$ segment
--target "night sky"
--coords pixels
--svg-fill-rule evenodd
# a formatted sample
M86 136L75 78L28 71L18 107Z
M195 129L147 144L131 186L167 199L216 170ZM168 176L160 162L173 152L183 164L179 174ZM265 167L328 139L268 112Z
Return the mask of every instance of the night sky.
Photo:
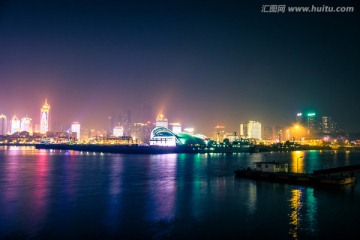
M158 113L161 109L170 121L180 121L186 126L193 126L198 131L209 135L216 124L225 125L228 131L239 131L239 123L251 120L260 121L265 126L282 126L294 122L298 111L314 110L320 115L329 115L342 124L347 132L360 132L359 90L360 70L360 26L358 1L283 0L223 1L129 1L58 1L0 1L0 111L10 118L14 113L19 117L28 116L39 122L40 108L46 97L52 108L52 119L65 125L79 120L85 128L107 128L107 117L113 112L118 113L131 109L133 123L140 119L142 105L151 105ZM355 6L355 13L261 13L262 5L267 3L297 6L319 5L340 6Z

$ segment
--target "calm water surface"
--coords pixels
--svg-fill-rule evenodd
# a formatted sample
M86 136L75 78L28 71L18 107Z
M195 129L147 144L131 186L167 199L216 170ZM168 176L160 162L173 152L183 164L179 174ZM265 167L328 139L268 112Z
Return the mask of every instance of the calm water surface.
M293 172L312 172L313 170L355 164L360 164L360 152L306 151L286 153L244 154L191 154L135 155L109 154L44 150L37 150L31 147L0 147L0 239L205 239L344 239L360 239L360 188L359 184L342 188L316 188L274 183L261 182L234 178L233 170L240 167L249 167L253 162L263 160L288 162Z

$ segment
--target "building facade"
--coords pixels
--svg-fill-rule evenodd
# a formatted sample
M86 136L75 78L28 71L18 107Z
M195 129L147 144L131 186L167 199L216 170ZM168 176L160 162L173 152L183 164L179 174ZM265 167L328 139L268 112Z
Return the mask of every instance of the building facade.
M172 127L171 130L176 134L182 132L182 127L181 123L177 122L173 123L170 123L171 127Z
M0 137L1 135L3 136L7 135L7 117L3 114L1 114L0 117Z
M215 127L213 135L213 139L218 143L224 142L223 141L226 133L225 129L225 126L219 125L215 126Z
M76 139L79 140L80 140L80 135L81 137L80 132L80 123L78 122L73 122L71 126L71 132L76 133Z
M10 122L10 133L13 134L19 132L20 132L20 121L16 116L15 114L12 118L12 120Z
M263 140L273 140L273 135L274 137L273 129L275 128L271 127L264 127L263 135L262 139L263 137Z
M245 123L241 123L240 126L240 137L243 138L248 138L248 133L247 124Z
M260 140L262 136L261 135L261 123L259 122L254 121L250 121L247 123L248 137L249 138L256 139Z
M322 116L321 129L322 127L322 133L327 134L333 133L332 132L332 120L330 116Z
M113 132L113 136L116 137L120 137L124 136L124 128L121 126L115 126L112 132Z
M162 113L158 115L156 120L155 127L161 127L168 128L168 120Z
M44 134L50 131L50 106L47 102L47 99L45 99L45 102L40 111L41 111L40 118L40 133Z
M20 131L23 132L23 131L31 133L30 132L32 133L32 119L28 117L23 117L25 118L21 118L20 127Z

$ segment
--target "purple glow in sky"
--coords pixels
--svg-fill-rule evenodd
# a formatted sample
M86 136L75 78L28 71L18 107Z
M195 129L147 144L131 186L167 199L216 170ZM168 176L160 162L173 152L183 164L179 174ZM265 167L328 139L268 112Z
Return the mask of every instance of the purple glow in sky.
M255 1L204 2L166 1L161 2L121 1L117 3L100 1L5 1L0 9L0 112L10 117L15 113L20 117L27 115L33 118L34 122L39 122L40 108L46 97L52 108L53 120L64 125L77 121L91 128L106 128L107 118L113 112L117 114L131 109L134 122L140 120L142 106L150 104L157 113L162 109L169 121L181 121L187 126L194 126L199 132L210 133L215 125L226 125L228 131L239 131L239 122L254 120L269 126L288 124L295 120L296 112L310 108L322 115L329 115L344 125L347 131L360 132L358 121L360 114L354 107L360 102L358 91L360 75L359 71L360 39L359 16L358 12L348 13L298 14L294 13L272 14L261 13L262 3ZM318 4L313 1L295 1L297 5ZM341 1L343 5L355 6L355 1ZM335 6L337 1L327 1Z

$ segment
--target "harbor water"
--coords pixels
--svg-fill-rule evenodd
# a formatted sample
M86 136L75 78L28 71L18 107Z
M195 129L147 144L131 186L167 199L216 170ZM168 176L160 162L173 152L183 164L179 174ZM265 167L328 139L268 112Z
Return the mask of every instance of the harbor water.
M310 172L320 169L360 164L360 152L330 151L301 151L268 153L204 154L161 154L155 155L137 154L110 154L89 152L38 150L33 147L0 146L0 239L266 239L360 239L359 225L360 211L360 183L343 187L311 187L234 178L234 170L238 168L251 167L254 162L265 160L287 162L293 172ZM358 172L355 176L360 179Z

